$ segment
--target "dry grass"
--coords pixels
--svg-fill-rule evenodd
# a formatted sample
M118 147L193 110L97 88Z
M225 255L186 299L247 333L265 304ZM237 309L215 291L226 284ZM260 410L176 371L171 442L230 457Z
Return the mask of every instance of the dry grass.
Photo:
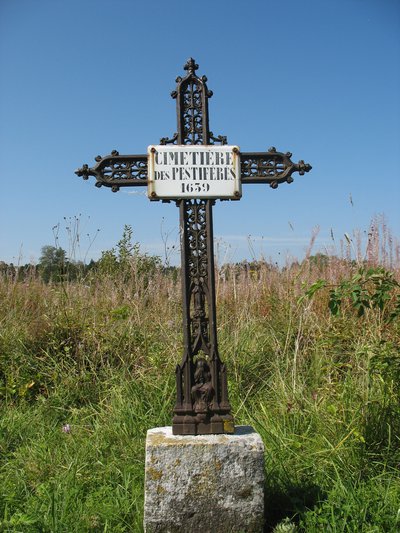
M174 368L181 356L181 318L179 274L156 267L150 277L132 260L128 270L100 275L92 272L78 282L45 284L34 274L21 282L8 275L0 276L0 364L2 413L0 428L0 529L6 531L140 531L143 496L143 449L146 430L150 427L169 424L174 401ZM237 423L254 424L266 443L267 494L268 498L267 526L271 528L286 517L281 526L304 531L397 531L399 526L400 402L400 333L399 320L388 321L382 309L370 308L359 318L350 301L344 303L341 314L333 317L328 308L329 288L352 278L361 265L386 267L400 280L400 252L381 218L373 222L366 247L356 234L343 244L343 256L312 256L311 246L307 260L279 269L261 261L245 265L224 265L217 271L218 326L221 358L228 363L231 401ZM307 289L320 278L326 280L327 288L317 291L312 299L305 297ZM385 306L395 306L396 291L394 287ZM71 435L61 432L63 423L71 424Z

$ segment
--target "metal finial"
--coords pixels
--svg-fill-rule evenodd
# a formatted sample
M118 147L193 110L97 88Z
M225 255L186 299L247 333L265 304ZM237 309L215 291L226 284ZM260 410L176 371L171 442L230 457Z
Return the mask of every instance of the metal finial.
M199 67L198 65L193 58L190 57L184 66L184 70L188 70L189 72L189 74L193 74Z

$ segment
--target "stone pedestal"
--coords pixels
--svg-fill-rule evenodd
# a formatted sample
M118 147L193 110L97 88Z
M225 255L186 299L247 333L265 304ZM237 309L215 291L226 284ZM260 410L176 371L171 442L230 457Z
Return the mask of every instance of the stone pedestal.
M249 426L240 426L235 428L235 434L184 436L173 436L171 427L155 428L148 431L146 443L145 492L144 526L146 533L160 532L167 533L259 533L263 532L264 512L264 447L260 436Z

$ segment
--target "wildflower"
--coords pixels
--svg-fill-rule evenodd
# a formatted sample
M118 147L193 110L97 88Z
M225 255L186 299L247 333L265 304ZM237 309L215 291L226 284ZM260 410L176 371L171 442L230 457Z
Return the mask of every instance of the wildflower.
M70 433L71 431L71 426L68 424L64 424L62 427L62 431L65 433Z

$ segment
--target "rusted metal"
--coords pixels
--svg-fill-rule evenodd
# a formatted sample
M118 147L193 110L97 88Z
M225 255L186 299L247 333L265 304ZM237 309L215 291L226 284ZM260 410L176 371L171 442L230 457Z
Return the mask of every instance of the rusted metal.
M183 353L181 363L176 366L176 399L173 422L173 433L177 435L232 433L235 429L228 396L227 371L219 356L217 337L212 209L215 199L193 198L176 200L180 212L183 319ZM227 138L221 135L215 136L209 129L208 99L213 95L207 86L207 78L195 75L198 65L191 57L185 65L186 76L176 78L177 88L170 94L176 100L177 118L177 132L160 140L160 145L227 145ZM120 187L148 185L148 155L121 155L114 150L109 156L96 158L97 164L91 168L85 164L75 173L87 180L90 175L95 177L97 186L106 186L117 192ZM241 160L241 184L252 183L268 184L274 189L282 182L292 183L292 173L297 172L301 175L311 170L312 166L301 161L294 163L290 159L292 154L277 152L273 146L267 152L235 153ZM158 200L154 192L149 194L151 200ZM241 198L238 190L234 197Z
M234 428L228 397L226 370L219 357L217 337L216 318L214 259L212 213L213 200L180 200L178 203L180 211L181 236L182 288L184 324L184 351L181 365L176 366L177 395L173 421L173 434L189 434L232 433Z
M184 350L181 364L176 366L177 395L173 421L173 434L182 435L231 433L235 430L228 397L226 370L219 357L217 338L212 210L214 200L195 199L185 200L176 201L180 211L183 314L184 338ZM215 137L209 130L208 109L208 99L213 95L206 85L207 79L204 75L200 79L196 74L198 66L191 57L183 68L188 72L184 78L178 77L176 90L170 94L176 100L177 116L177 134L172 137L178 145L193 145L226 144L226 136Z
M120 187L142 186L147 184L147 176L148 168L147 155L121 155L115 150L109 155L104 157L98 156L94 159L98 162L94 167L90 168L85 164L74 173L86 180L91 176L96 177L96 187L106 186L111 188L113 192L117 192Z
M271 147L267 152L250 152L241 154L241 178L242 184L253 183L264 183L268 184L273 188L277 188L278 184L286 182L293 183L292 173L297 172L301 175L311 170L311 165L305 163L301 160L297 163L293 163L290 158L293 155L289 152L285 153L277 152L275 148Z

